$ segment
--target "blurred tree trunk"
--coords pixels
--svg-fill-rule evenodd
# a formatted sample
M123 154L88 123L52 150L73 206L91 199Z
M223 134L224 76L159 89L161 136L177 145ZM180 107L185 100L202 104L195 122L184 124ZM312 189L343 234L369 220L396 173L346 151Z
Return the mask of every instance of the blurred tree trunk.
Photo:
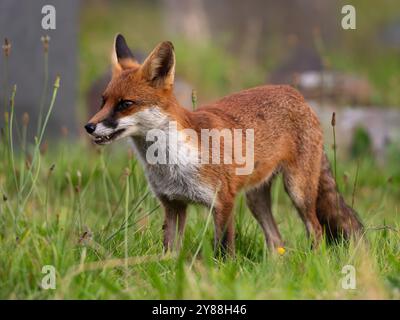
M187 40L194 42L205 42L209 40L210 34L207 16L204 7L204 2L197 0L188 0L184 1L176 0L162 0L165 11L165 22L167 30L172 34L182 35Z

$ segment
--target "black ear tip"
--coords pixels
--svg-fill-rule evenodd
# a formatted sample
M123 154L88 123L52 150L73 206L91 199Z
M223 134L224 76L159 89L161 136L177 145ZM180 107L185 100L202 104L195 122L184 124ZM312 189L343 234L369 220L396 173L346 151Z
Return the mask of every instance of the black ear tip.
M128 46L125 39L122 35L123 34L117 34L115 41L115 47L116 53L118 58L133 58L133 55Z
M117 47L124 44L126 45L126 41L123 35L122 34L118 33L115 38L115 46Z

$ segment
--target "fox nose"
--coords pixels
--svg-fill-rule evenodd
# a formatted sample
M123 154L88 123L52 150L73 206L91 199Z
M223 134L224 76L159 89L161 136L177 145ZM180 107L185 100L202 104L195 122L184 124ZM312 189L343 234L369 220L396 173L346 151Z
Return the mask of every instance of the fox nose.
M89 134L91 134L95 131L96 127L96 124L92 123L89 123L84 126L86 130Z

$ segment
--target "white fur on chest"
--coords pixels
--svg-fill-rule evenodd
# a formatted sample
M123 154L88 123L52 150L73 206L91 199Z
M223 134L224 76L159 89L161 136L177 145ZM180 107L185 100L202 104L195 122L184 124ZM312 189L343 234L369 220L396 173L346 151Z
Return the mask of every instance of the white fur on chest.
M135 151L144 166L145 172L152 189L157 196L163 196L171 200L180 200L204 204L210 206L214 196L214 189L200 180L200 162L197 147L196 149L190 144L177 132L171 131L167 117L161 122L158 113L157 118L149 122L157 123L157 127L152 127L164 132L167 139L164 143L158 144L158 152L165 154L167 163L156 163L149 161L147 152L154 142L146 141L146 136L132 136L132 140ZM170 142L173 138L173 143Z

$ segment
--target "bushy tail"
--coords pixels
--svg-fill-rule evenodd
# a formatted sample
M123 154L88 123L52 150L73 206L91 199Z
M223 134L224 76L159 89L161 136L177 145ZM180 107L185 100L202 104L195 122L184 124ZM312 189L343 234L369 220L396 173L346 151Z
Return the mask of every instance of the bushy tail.
M360 236L363 230L363 226L356 212L346 204L342 196L338 191L336 183L332 173L329 161L324 151L322 159L321 170L319 181L319 185L317 203L317 215L320 223L325 230L327 239L329 241L335 241L342 237L348 239L352 236Z

